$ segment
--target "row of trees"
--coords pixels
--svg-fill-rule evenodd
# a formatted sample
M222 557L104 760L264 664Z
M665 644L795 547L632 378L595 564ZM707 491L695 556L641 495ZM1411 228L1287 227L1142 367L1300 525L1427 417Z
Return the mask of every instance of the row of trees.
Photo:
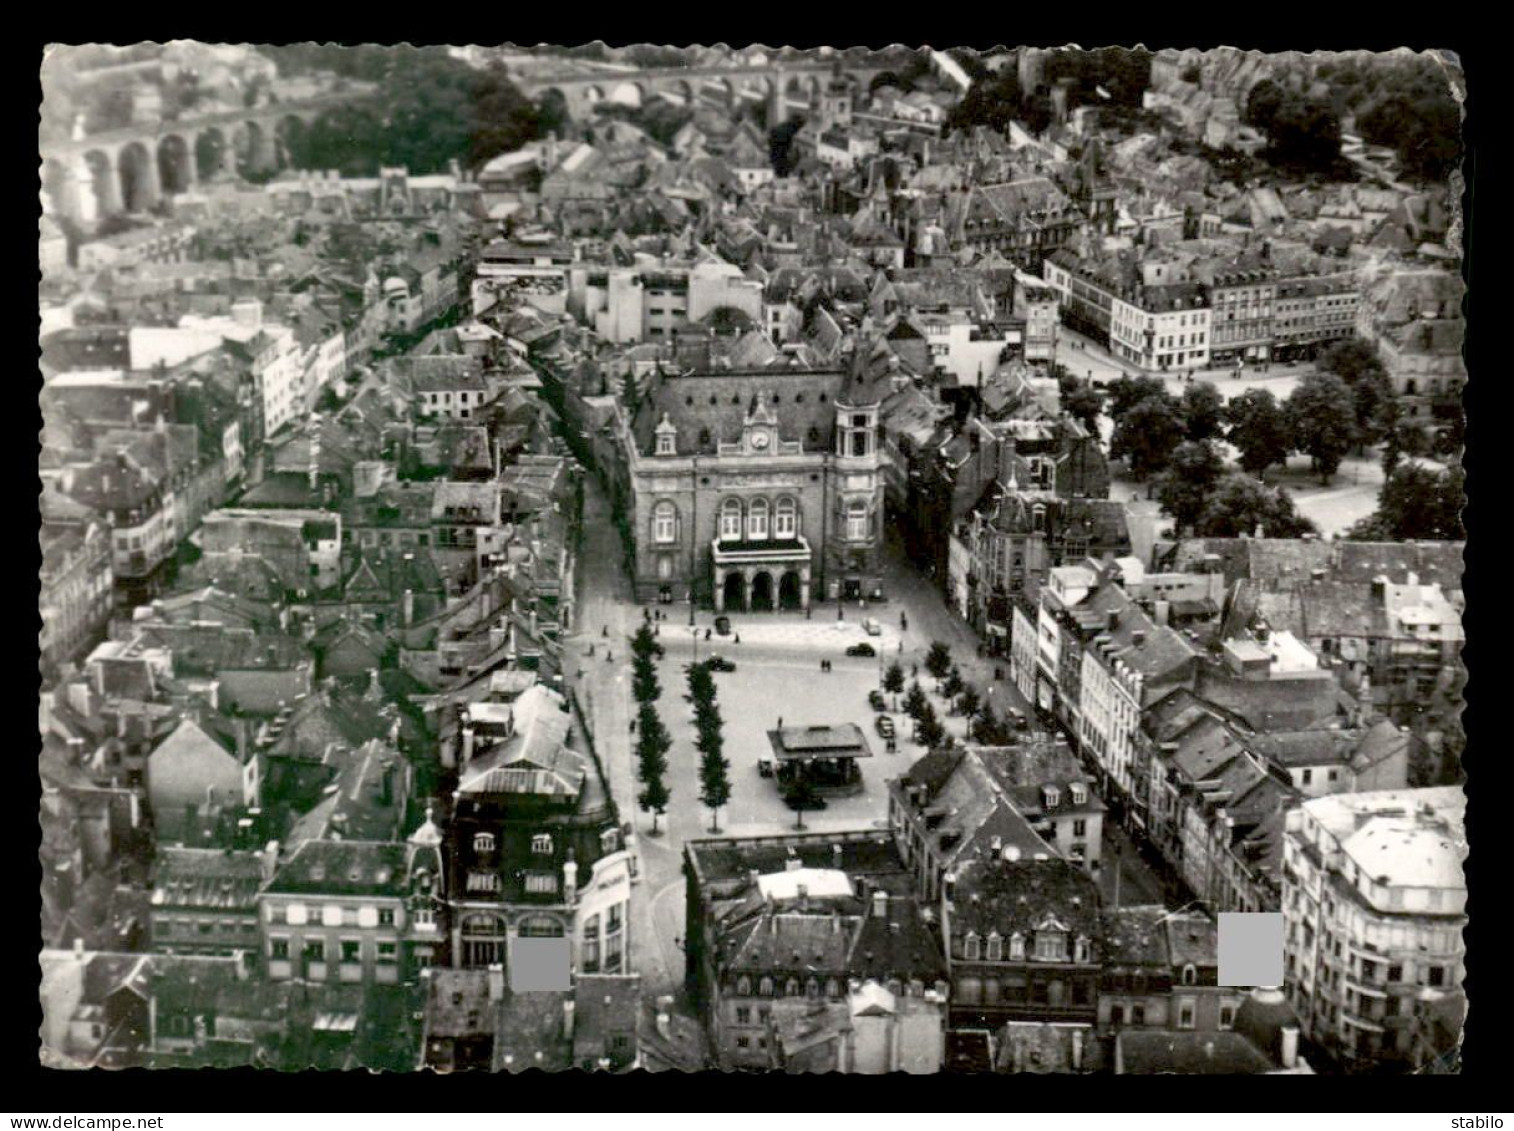
M1143 480L1168 469L1175 461L1180 443L1224 439L1238 450L1240 467L1257 477L1295 451L1311 456L1311 468L1327 485L1353 447L1363 453L1367 445L1388 441L1388 451L1421 450L1430 442L1421 429L1400 417L1398 403L1379 359L1369 345L1354 340L1339 344L1320 358L1319 371L1302 379L1282 404L1267 389L1251 389L1225 402L1212 382L1195 382L1186 386L1180 398L1169 393L1161 380L1149 377L1121 377L1108 386L1108 412L1115 424L1110 450L1111 458L1125 458L1133 475Z
M671 738L654 705L661 695L661 686L657 676L655 658L659 648L649 625L643 624L631 640L633 677L632 690L639 707L634 724L637 734L635 749L638 780L642 787L637 797L639 808L653 815L652 836L658 833L658 820L666 811L672 796L665 779L668 768L667 755L671 748Z
M729 800L731 793L729 773L730 763L723 755L723 721L718 708L715 680L707 665L696 663L690 667L688 675L689 697L695 711L696 747L700 754L699 774L701 789L701 801L711 812L711 832L718 832L718 812Z

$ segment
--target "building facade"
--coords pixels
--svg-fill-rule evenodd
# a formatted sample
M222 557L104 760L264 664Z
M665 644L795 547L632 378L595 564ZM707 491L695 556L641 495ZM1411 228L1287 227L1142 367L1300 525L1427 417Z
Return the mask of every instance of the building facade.
M802 369L782 361L767 369L655 374L621 437L631 488L630 524L637 601L695 601L723 612L808 608L812 600L881 597L884 483L878 420L881 397L871 384L851 380L842 371Z

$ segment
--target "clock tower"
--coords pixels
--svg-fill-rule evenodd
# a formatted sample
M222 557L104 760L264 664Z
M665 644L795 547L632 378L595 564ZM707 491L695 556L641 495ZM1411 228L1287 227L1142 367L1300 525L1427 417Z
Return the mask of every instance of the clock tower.
M767 455L776 452L778 445L778 419L761 394L754 398L743 424L743 448L747 455Z

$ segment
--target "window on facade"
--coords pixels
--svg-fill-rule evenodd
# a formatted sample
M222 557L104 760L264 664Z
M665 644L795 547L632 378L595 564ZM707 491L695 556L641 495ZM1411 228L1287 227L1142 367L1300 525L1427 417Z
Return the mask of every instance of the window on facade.
M737 979L735 991L737 995L746 996L750 994L750 978L743 976Z
M1090 958L1090 941L1085 937L1079 937L1075 943L1075 961L1081 964L1089 962Z
M1194 1029L1195 1023L1196 1003L1189 999L1185 999L1180 1003L1179 1010L1178 1025L1179 1029Z
M676 537L677 514L675 506L672 502L664 500L655 505L653 513L653 536L655 541L659 543L670 543L675 541Z
M304 940L303 954L306 960L312 962L322 962L325 958L325 943L323 939L316 938Z
M1072 823L1073 835L1080 838L1086 835L1086 819L1075 819Z
M735 1010L736 1023L744 1025L751 1023L751 1011L750 1007L742 1006L738 1006Z
M722 539L740 540L742 527L742 513L740 500L731 497L722 504L720 514L720 535Z
M974 933L970 932L964 937L963 948L964 958L971 960L977 960L980 956L980 944L978 936Z
M1017 932L1010 936L1009 956L1011 960L1019 961L1023 961L1025 957L1024 936Z
M759 980L758 991L760 996L769 997L773 995L774 985L772 978L765 976Z
M475 853L482 855L494 852L496 842L493 834L487 833L476 833L473 839L473 845Z
M312 907L308 913L308 924L315 926L319 926L324 925L325 917L325 912L324 907Z
M1183 985L1196 985L1197 975L1196 967L1191 963L1185 965L1182 971L1181 980Z
M361 944L359 940L342 939L341 944L341 961L345 963L355 963L361 960Z
M797 505L794 499L786 497L779 500L775 512L774 535L778 538L794 538L797 534Z
M868 536L868 523L867 506L865 502L860 500L855 500L848 505L846 518L847 530L847 540L852 541L865 541Z
M552 837L547 834L535 834L532 839L532 853L542 855L550 855L553 850Z
M748 513L747 524L748 538L753 541L764 540L768 537L769 515L769 505L765 499L756 499L751 502Z
M1236 1010L1236 1005L1232 1003L1225 1003L1221 1005L1219 1020L1219 1028L1222 1030L1230 1030L1233 1026Z
M556 893L558 886L556 873L547 872L528 872L525 876L525 889L527 893L536 894L552 894Z
M378 925L386 927L391 927L395 925L395 910L392 908L382 908L378 910Z
M791 978L785 983L785 996L790 997L796 997L800 995L800 985L797 979Z
M270 940L270 958L274 960L288 960L290 956L290 939L277 937Z

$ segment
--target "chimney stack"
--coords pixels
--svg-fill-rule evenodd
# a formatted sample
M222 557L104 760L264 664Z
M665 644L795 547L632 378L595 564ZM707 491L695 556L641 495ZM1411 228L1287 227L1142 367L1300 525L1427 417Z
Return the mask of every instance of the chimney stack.
M1294 1025L1287 1025L1282 1028L1280 1058L1282 1067L1286 1069L1293 1069L1296 1065L1300 1032L1298 1027Z

